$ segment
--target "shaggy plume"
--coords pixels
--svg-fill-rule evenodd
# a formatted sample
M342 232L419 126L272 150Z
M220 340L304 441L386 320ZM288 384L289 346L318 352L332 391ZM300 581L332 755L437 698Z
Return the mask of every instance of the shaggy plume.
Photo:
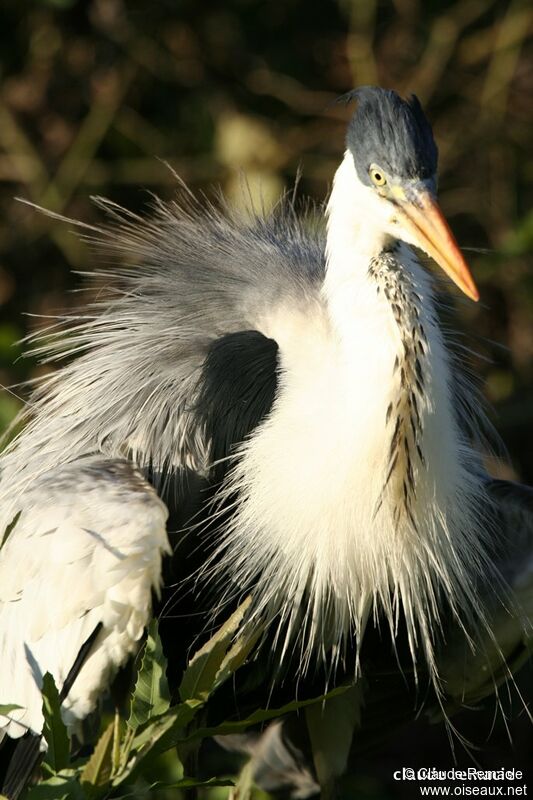
M90 454L129 459L142 469L154 468L162 478L162 496L183 466L208 477L213 475L209 435L198 407L205 361L217 339L241 331L257 331L277 342L281 351L275 399L269 412L250 435L227 455L229 467L215 502L233 504L234 512L220 532L220 548L205 574L226 581L230 597L250 590L255 598L249 624L273 624L287 651L296 644L304 671L316 654L335 664L353 634L359 645L369 619L384 616L394 638L401 616L405 616L414 661L421 650L436 680L434 645L445 607L464 625L484 624L475 586L489 570L484 546L489 530L483 475L469 436L480 414L466 384L452 382L450 359L437 321L431 280L409 253L374 265L375 276L364 274L372 292L388 304L405 304L387 350L367 387L349 367L330 324L323 291L326 244L311 215L297 216L291 203L283 203L271 214L241 218L198 202L185 189L180 200L166 205L156 200L150 218L143 219L99 198L96 203L110 218L110 225L82 230L114 262L95 276L103 288L98 300L82 313L63 318L32 339L33 349L44 361L68 360L66 366L40 381L20 421L26 426L1 456L1 525L5 528L24 504L25 492L43 472ZM363 391L373 416L358 415L355 399ZM402 385L408 376L419 380L419 389L409 399ZM365 320L353 320L362 338L375 333ZM396 352L406 359L395 364Z

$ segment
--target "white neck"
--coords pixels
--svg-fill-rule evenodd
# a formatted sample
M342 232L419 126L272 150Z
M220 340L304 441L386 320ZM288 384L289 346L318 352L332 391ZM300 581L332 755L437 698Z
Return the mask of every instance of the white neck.
M279 342L281 367L278 394L270 415L243 445L224 492L239 497L238 507L224 538L222 557L237 586L253 592L258 611L279 625L279 636L302 646L302 672L312 661L314 644L332 652L333 663L347 641L362 635L369 612L384 612L394 637L399 610L404 611L414 659L418 636L433 670L433 631L438 630L440 596L444 591L453 605L476 609L468 578L472 564L482 564L483 518L475 498L483 498L472 455L458 428L451 403L449 359L434 310L430 279L407 246L401 245L394 254L379 257L391 242L390 207L358 180L351 154L346 155L336 174L328 208L327 268L321 300L272 317L267 333ZM299 613L303 602L306 606L305 623Z
M369 277L368 272L372 259L380 254L393 240L387 230L380 206L373 190L361 183L357 175L351 153L347 151L343 160L336 173L327 209L326 275L323 287L323 291L330 314L330 320L340 339L353 343L353 330L354 316L361 313L376 314L383 305L382 299L377 296L375 283Z
M367 257L379 254L390 237L384 229L383 221L376 215L372 218L369 207L375 192L359 180L351 153L346 151L344 158L336 172L327 208L328 220L328 236L327 243L328 271L337 271L338 267L337 261L341 248L357 246Z

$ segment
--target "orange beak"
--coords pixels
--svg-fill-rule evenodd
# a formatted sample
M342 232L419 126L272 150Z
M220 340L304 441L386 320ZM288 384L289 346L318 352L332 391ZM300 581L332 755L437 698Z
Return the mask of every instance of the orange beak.
M398 204L402 223L412 236L414 242L436 262L465 294L474 301L479 300L479 293L469 269L460 250L453 234L436 201L427 189L417 191L412 200L408 199Z

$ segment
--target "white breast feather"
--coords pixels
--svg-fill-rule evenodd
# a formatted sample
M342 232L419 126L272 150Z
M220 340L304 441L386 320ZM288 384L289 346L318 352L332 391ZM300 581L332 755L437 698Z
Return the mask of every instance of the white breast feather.
M395 514L399 499L391 482L383 494L394 422L386 424L387 408L403 391L393 365L402 352L402 342L390 305L366 276L355 292L345 291L339 298L349 322L341 333L329 323L326 306L278 314L265 323L265 334L274 336L280 345L281 361L278 395L271 413L240 449L238 460L222 493L239 493L238 508L215 559L224 558L222 574L228 569L240 586L254 591L258 618L273 619L287 646L300 644L303 671L317 650L331 650L333 659L340 656L350 632L361 636L369 614L384 611L394 636L400 610L405 613L413 658L420 642L431 669L433 662L433 643L443 597L457 614L461 608L470 619L482 618L473 587L476 573L485 569L484 541L488 528L484 488L478 476L478 459L460 433L450 398L450 364L434 312L430 279L407 248L402 248L400 257L420 298L420 312L427 339L424 401L420 408L424 464L414 464L416 496L412 520Z

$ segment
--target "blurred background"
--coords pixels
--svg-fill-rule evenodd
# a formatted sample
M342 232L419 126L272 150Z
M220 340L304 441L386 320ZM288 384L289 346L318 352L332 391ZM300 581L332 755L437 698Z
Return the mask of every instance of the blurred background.
M345 126L352 110L335 103L337 96L359 84L377 84L418 95L433 124L440 151L440 199L461 245L472 249L469 259L483 299L478 305L461 303L458 311L468 344L480 354L472 362L510 455L510 465L493 464L497 473L533 483L533 273L530 268L533 228L531 205L533 88L533 10L529 0L379 0L283 0L167 1L107 0L2 0L0 38L0 382L5 388L42 374L44 368L30 358L21 359L20 338L43 323L32 315L50 315L81 302L79 296L68 291L81 285L73 271L92 268L90 252L65 225L44 217L15 201L16 196L89 223L99 221L90 196L103 194L135 211L147 206L150 191L170 198L175 190L174 170L198 191L218 185L238 203L240 171L245 171L254 191L273 203L301 171L300 194L323 200L342 152ZM0 429L12 419L27 391L18 386L0 396ZM494 758L499 761L501 744L497 738Z

